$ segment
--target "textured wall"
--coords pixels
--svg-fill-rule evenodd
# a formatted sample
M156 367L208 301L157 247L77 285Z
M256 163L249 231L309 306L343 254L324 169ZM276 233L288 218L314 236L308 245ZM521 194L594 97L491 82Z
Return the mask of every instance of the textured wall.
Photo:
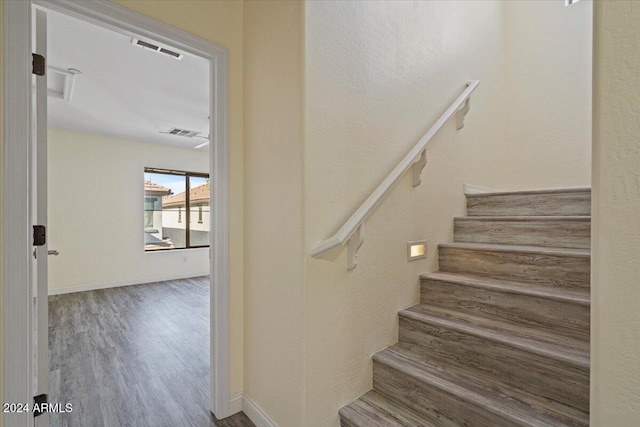
M640 419L640 265L640 159L640 28L640 3L635 1L597 1L595 6L594 47L593 208L592 255L592 297L591 338L592 348L591 389L591 425L595 427L616 427L637 426Z
M303 127L304 109L303 100L303 3L288 1L244 2L244 71L245 199L245 293L244 302L245 324L245 355L244 392L281 427L299 427L303 425L303 350L304 334L303 311L304 307L302 183Z
M589 184L591 157L592 14L593 2L584 0L568 7L561 1L505 1L506 15L505 64L506 68L505 113L507 131L500 152L513 161L500 164L499 172L504 176L520 176L535 177L534 185L538 187L581 186ZM519 178L506 185L512 189L523 184Z
M209 158L206 152L58 129L48 129L48 172L49 248L60 250L60 255L49 259L49 291L76 286L115 283L129 281L147 282L173 276L198 276L209 272L209 249L196 249L180 251L144 252L143 217L144 201L143 176L145 167L153 167L200 172L209 172Z
M473 96L465 128L458 133L452 120L431 143L421 185L413 189L408 173L365 224L365 240L359 254L359 266L352 272L346 271L346 249L321 260L308 258L307 353L307 426L338 426L338 409L371 388L371 355L397 341L397 311L418 302L418 277L421 272L435 269L437 242L450 240L453 214L462 214L464 207L463 182L483 184L482 175L494 173L486 168L486 154L502 139L503 129L493 124L502 117L504 11L500 2L312 2L307 4L307 136L305 162L307 250L334 232L402 158L463 89L468 78L481 79L481 85ZM428 239L428 259L406 263L406 241Z
M518 2L486 1L462 2L335 2L307 2L306 7L306 68L305 229L307 251L338 228L420 138L462 90L467 79L481 79L481 84L473 95L465 129L456 132L454 121L447 123L429 147L421 186L413 189L409 173L367 221L357 270L346 271L346 249L320 259L307 258L306 426L338 426L338 409L371 388L371 355L397 341L397 311L418 302L418 273L436 269L436 244L452 238L452 216L464 214L463 182L500 189L589 185L589 74L582 71L569 75L571 63L590 64L590 3L577 4L570 13L561 2ZM407 241L428 239L428 259L407 263L406 256ZM528 118L525 109L515 110L512 90L518 81L527 87L517 93L518 102L527 103Z

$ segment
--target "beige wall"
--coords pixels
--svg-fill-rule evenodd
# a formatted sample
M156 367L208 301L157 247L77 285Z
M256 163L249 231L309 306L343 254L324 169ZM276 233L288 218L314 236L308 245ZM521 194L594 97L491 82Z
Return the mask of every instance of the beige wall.
M229 52L229 99L230 191L229 195L230 213L229 219L230 223L229 237L230 241L230 306L231 376L231 394L242 391L243 377L243 260L243 142L242 105L242 2L238 1L158 0L114 0L114 2L137 12L228 48Z
M143 176L145 166L207 173L209 169L209 157L207 152L60 129L48 129L48 176L49 248L60 250L60 255L49 259L49 290L54 292L62 288L66 291L78 286L150 282L173 277L192 277L210 273L208 249L150 252L144 252L143 217L144 201Z
M305 254L303 243L303 179L302 160L304 144L303 121L304 116L303 91L303 3L288 1L254 2L244 2L244 102L245 172L245 293L244 302L245 326L244 392L280 426L298 427L303 425L304 380L303 375L304 314L304 281L303 261Z
M498 150L513 161L503 163L497 168L498 176L492 177L492 182L487 184L516 189L524 184L538 187L579 186L589 185L591 158L591 109L592 17L593 5L591 1L584 0L568 7L561 1L508 1L504 3L506 9L505 56L506 75L505 104L507 132ZM524 176L525 183L521 177L505 185L503 176Z
M593 201L592 257L591 364L591 425L595 427L618 427L637 426L640 419L640 294L639 286L640 270L640 135L640 28L640 3L633 1L597 1L595 9L594 54Z
M306 7L306 51L305 242L306 254L316 244L333 233L381 181L462 90L467 79L480 79L482 83L472 97L465 128L458 132L452 120L431 143L421 185L413 189L409 173L365 224L365 240L359 254L359 265L353 273L346 270L346 249L321 260L307 257L306 402L305 426L338 426L338 409L371 388L371 355L397 341L397 310L418 303L418 276L422 271L436 270L436 244L452 239L452 216L464 214L463 182L500 189L589 185L589 107L581 104L589 99L589 74L582 71L566 76L571 61L588 65L590 48L590 4L577 6L570 17L565 10L554 9L560 2L520 2L480 1L472 2L307 2ZM428 239L428 259L406 263L406 242L419 239ZM527 91L518 90L518 100L536 111L526 122L525 111L514 111L511 90L520 79L528 85ZM532 69L517 65L533 52L527 46L540 40L543 46L533 53L544 62ZM553 120L540 113L550 103ZM524 33L519 36L513 26L527 23ZM570 79L579 80L558 92L557 88ZM555 14L561 14L551 22L545 21ZM562 43L552 43L554 38L565 39Z
M338 409L372 387L371 355L397 341L397 311L418 302L418 277L421 272L435 269L437 242L451 240L451 216L463 213L462 183L484 183L483 175L491 175L487 155L502 138L503 129L491 124L502 114L504 11L500 2L312 2L306 4L307 128L305 175L306 251L335 231L404 156L463 89L469 78L483 80L473 98L465 129L458 133L451 121L431 143L420 187L412 188L410 173L400 180L395 190L370 218L364 227L365 241L359 253L359 265L352 273L346 270L346 250L325 260L307 258L308 274L307 334L307 426L338 426ZM406 263L406 241L428 239L428 259Z

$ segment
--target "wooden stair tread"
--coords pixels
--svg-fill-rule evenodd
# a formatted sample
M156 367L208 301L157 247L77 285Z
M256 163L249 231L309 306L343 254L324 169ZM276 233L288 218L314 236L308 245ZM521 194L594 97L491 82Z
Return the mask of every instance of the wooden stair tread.
M409 409L372 389L364 395L339 410L339 414L348 426L367 427L435 427L435 425L428 422L422 417Z
M471 404L478 406L511 422L515 425L522 426L541 427L546 426L550 427L588 425L588 415L569 408L561 413L554 413L541 406L533 406L526 401L520 400L507 394L502 390L490 387L473 379L460 370L441 365L418 358L401 346L397 345L377 353L373 357L375 362L383 364L412 377L416 378L429 387L434 387L446 393Z
M584 258L590 258L590 249L563 248L534 246L507 245L483 243L466 243L458 242L456 243L439 243L438 248L449 248L499 252L521 253L558 256L568 256Z
M581 249L537 246L511 245L492 243L459 243L439 243L438 261L440 270L455 273L472 274L480 276L531 283L553 287L570 288L576 287L586 289L590 288L590 250L586 248Z
M591 187L574 187L466 194L467 216L454 218L453 230L454 242L438 244L438 262L441 270L420 275L421 304L399 311L399 343L373 355L373 390L340 410L342 427L412 427L507 426L534 427L589 426L589 355L590 294Z
M508 293L524 295L576 304L586 306L590 306L590 291L578 288L573 289L567 288L553 288L546 286L502 279L471 275L459 273L452 273L437 271L435 272L424 273L420 276L421 280L431 280L478 288L486 289Z
M557 247L586 249L590 248L591 222L591 216L550 215L546 216L534 215L524 215L514 216L507 211L493 215L474 215L454 218L454 242L479 243L510 245L524 245L540 247Z
M514 400L527 407L536 408L542 412L561 419L569 424L584 425L588 425L589 421L589 414L580 410L549 399L531 394L526 391L516 389L501 382L495 378L475 372L471 375L466 369L452 365L440 360L435 362L424 357L399 343L389 348L409 358L413 359L418 363L433 367L458 379L458 382L464 381L465 384L471 384L473 389L479 388L483 393L499 396Z
M572 193L576 193L580 192L591 193L591 187L567 187L569 188L547 189L541 189L521 190L507 191L485 192L481 193L465 194L466 198L481 197L501 196L520 195L526 195L549 194Z
M530 221L579 221L588 222L591 220L591 216L560 216L524 215L522 216L464 216L454 217L454 221Z
M543 335L530 328L479 317L467 314L420 304L399 312L399 317L448 329L482 338L505 346L509 346L530 353L561 362L582 369L588 370L590 365L589 343L584 342L565 337L556 337L549 334Z
M485 216L489 215L500 216L557 216L561 215L582 216L591 216L591 188L580 187L582 188L568 188L545 190L508 191L466 194L467 208L467 216Z

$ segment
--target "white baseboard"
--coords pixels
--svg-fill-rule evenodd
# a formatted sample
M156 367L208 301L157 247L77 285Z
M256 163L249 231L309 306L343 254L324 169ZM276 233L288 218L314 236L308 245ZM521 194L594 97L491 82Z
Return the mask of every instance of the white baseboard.
M246 416L258 427L278 427L276 423L270 419L268 415L249 397L245 394L237 393L242 395L242 409ZM236 395L232 396L232 399L237 398ZM234 404L232 400L232 405Z
M78 285L56 288L49 288L48 295L54 295L71 293L118 287L142 284L172 280L186 279L195 277L208 276L210 272L200 272L198 273L186 273L175 275L167 275L151 277L133 279L121 281L102 283Z
M242 391L237 393L233 394L230 399L230 415L233 415L242 411L243 407L243 395Z

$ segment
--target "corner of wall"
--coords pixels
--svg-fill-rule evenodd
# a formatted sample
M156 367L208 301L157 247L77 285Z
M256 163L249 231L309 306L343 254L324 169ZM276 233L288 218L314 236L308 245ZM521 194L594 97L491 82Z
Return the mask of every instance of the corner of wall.
M306 62L306 10L308 2L303 1L299 10L301 27L299 35L300 39L300 57L302 61L300 72L300 77L302 84L302 97L301 104L303 109L302 132L301 141L302 147L300 160L302 165L301 180L301 228L302 268L302 293L303 331L302 370L304 377L302 388L302 418L305 425L307 418L307 383L308 355L308 336L309 332L308 325L308 291L309 283L308 274L309 260L308 249L310 245L306 231L307 227L307 197L308 191L306 179L307 159L306 145L307 131L307 97L306 74L307 65Z
M256 427L278 427L278 426L261 407L252 400L248 395L244 394L242 397L242 409L246 416L254 423Z
M304 280L303 169L304 104L303 6L303 2L271 1L267 2L243 2L243 114L245 169L244 177L245 191L245 241L244 287L245 339L244 390L246 415L263 413L283 426L304 426Z
M640 313L639 306L640 250L640 175L638 166L640 162L640 61L637 48L640 42L640 4L632 1L595 1L594 16L593 147L591 313L591 380L590 423L595 427L637 425L640 418L640 360L637 355L640 344Z

